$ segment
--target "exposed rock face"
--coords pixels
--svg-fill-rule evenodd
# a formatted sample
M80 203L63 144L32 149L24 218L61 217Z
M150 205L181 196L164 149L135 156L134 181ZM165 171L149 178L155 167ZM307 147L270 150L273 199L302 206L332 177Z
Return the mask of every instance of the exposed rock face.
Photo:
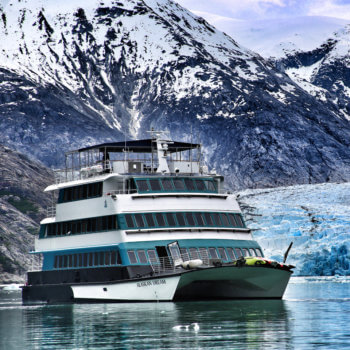
M61 151L97 142L125 139L122 134L128 137L146 137L150 128L169 130L172 138L189 142L192 129L194 141L201 140L204 145L205 158L209 165L225 175L229 185L234 188L272 186L302 183L350 180L350 122L333 102L319 100L298 86L288 76L256 54L243 48L232 39L170 0L91 1L87 4L77 0L73 0L67 5L58 5L51 0L12 0L1 12L0 34L4 39L0 45L0 56L2 80L0 87L0 130L7 144L41 160L50 166L62 164Z
M314 50L304 52L302 51L290 51L285 57L274 61L275 65L290 76L299 86L322 103L329 104L333 104L346 119L350 120L350 58L349 54L350 46L350 25L346 25L343 29L339 30L329 37L324 43Z
M46 186L54 181L52 172L41 164L31 161L27 157L4 146L0 146L0 283L15 282L23 282L25 273L31 266L35 259L29 255L29 251L34 249L34 238L38 231L40 220L46 216L46 208L51 205L50 197L42 192Z

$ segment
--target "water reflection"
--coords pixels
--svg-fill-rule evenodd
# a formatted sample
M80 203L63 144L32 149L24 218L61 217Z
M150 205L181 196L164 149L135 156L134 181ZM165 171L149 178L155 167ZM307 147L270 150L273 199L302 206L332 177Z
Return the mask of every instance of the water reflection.
M161 349L313 349L350 349L350 336L347 330L350 322L350 283L308 283L290 284L283 301L274 300L202 302L117 304L87 304L23 306L18 293L5 294L0 292L0 349ZM189 326L196 322L199 327Z
M283 349L283 343L276 344L276 340L282 337L284 342L288 343L291 336L288 324L288 312L283 301L224 301L222 302L164 303L120 304L108 304L43 306L25 310L23 320L25 329L23 343L32 344L34 348L68 348L75 349L92 347L97 348L123 349L140 348L154 349L159 348L167 349L200 348L212 348L221 347L240 349L259 349L264 347ZM199 330L192 327L184 327L180 330L173 330L177 326L188 326L192 323L198 323Z

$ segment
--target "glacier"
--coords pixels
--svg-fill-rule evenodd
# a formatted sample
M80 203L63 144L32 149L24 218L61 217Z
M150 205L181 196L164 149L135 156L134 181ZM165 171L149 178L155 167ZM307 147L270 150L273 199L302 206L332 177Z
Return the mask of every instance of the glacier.
M290 243L294 242L286 262L295 266L295 275L304 276L350 276L350 183L326 183L324 184L291 186L271 189L259 189L237 192L237 197L245 217L247 226L251 229L254 237L263 248L265 256L278 261L283 261L283 256Z

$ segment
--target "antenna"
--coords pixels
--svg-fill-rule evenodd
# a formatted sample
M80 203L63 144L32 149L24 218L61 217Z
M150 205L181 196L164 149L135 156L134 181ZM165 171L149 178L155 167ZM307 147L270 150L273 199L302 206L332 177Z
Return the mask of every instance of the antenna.
M291 242L289 246L284 255L284 258L283 263L285 263L287 259L289 252L293 244L293 242Z

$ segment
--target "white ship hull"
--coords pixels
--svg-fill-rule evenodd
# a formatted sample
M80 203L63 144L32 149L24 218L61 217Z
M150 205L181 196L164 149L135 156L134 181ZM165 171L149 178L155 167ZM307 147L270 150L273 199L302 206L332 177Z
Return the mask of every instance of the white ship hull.
M272 268L250 267L252 266L238 268L234 266L225 266L221 267L217 267L187 271L180 275L176 275L132 281L128 281L115 283L76 285L71 286L73 294L74 301L109 301L113 302L142 301L162 301L208 299L251 299L266 298L281 299L286 288L292 272L279 269Z
M76 285L71 287L73 291L73 296L75 300L84 301L84 300L95 301L101 301L105 300L118 302L129 301L169 301L173 300L181 276L179 275L161 278L155 278L144 280L132 281L116 283L92 285Z

